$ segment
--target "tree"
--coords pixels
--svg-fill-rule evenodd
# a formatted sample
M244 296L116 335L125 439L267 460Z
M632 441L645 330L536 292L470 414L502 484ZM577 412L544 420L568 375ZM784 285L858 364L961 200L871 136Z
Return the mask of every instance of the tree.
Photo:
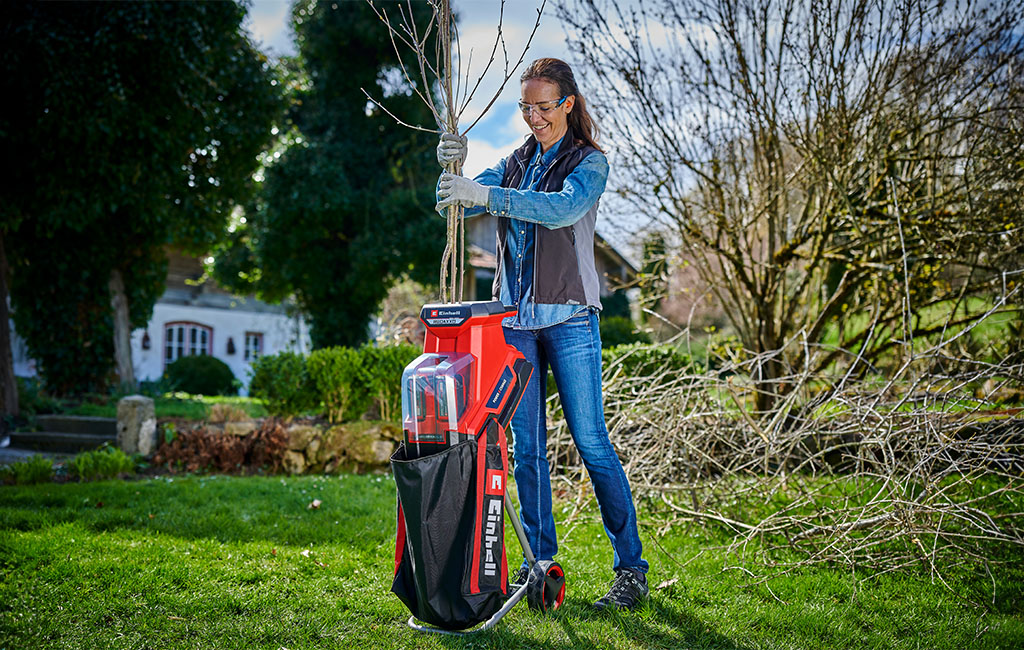
M121 381L133 383L127 340L131 327L145 325L163 288L166 263L165 246L173 243L197 254L209 249L220 234L233 205L249 192L257 155L270 137L270 126L283 108L272 68L239 28L246 10L236 3L14 3L6 4L0 28L4 40L3 69L13 101L4 104L0 131L9 154L18 162L3 179L0 232L11 266L10 288L15 323L51 390L62 393L98 390L108 385L116 349Z
M759 410L768 411L793 385L782 378L839 367L855 377L913 350L914 340L977 322L990 308L1007 309L1005 299L1020 296L1019 262L1024 239L1024 167L1021 163L1021 66L1024 42L1019 2L949 3L939 0L793 3L755 0L659 0L627 7L615 1L576 0L561 10L604 127L624 162L623 193L657 224L672 231L723 309L751 357ZM952 314L948 319L928 319L929 312Z
M436 136L395 127L391 117L367 100L364 88L386 98L389 108L415 122L433 124L433 118L397 72L397 60L385 26L365 2L321 3L305 0L293 6L293 23L300 54L290 82L292 105L282 147L268 158L259 199L250 204L230 243L217 253L214 274L223 283L273 301L294 295L300 309L310 316L313 347L358 344L366 339L368 321L391 285L404 274L421 282L436 281L436 260L444 245L444 222L433 212L437 166L433 156ZM410 5L417 14L430 12L425 4Z

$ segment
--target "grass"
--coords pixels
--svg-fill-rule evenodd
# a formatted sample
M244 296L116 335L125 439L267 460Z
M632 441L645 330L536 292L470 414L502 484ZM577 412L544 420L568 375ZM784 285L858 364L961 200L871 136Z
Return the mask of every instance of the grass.
M207 419L211 407L216 404L224 404L244 410L250 417L257 418L267 417L267 411L262 400L248 397L191 395L186 393L174 392L165 394L153 398L157 418L169 418L199 420ZM62 410L67 415L110 417L117 417L117 398L113 397L108 400L100 402L86 401Z
M366 648L1011 648L1024 646L1024 570L1019 563L992 577L967 573L950 576L953 592L919 577L891 575L873 577L827 567L805 570L758 586L743 570L726 570L736 560L707 549L726 540L716 528L680 527L654 537L663 522L655 506L640 505L642 533L651 570L652 598L634 614L596 613L588 605L608 587L611 553L593 502L571 516L572 504L559 504L560 559L570 584L564 607L553 615L541 615L520 604L492 630L467 638L423 636L406 628L407 611L388 590L393 567L394 485L388 476L228 478L214 475L0 488L0 648ZM508 529L510 554L519 551ZM316 498L323 502L319 510L307 507Z

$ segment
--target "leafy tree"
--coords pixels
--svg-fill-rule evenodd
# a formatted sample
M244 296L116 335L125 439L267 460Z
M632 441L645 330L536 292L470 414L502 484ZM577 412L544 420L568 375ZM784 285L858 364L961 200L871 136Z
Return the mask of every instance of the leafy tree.
M224 284L275 301L293 294L301 310L310 315L313 347L354 346L366 339L368 320L395 281L404 274L423 283L435 280L437 262L444 245L444 222L433 213L435 183L438 170L434 157L435 136L398 127L392 118L369 102L363 88L376 98L384 97L389 110L411 123L433 126L433 117L397 74L397 59L385 26L365 2L320 3L304 0L293 7L293 25L300 53L288 85L293 90L290 123L280 149L269 156L259 199L250 204L231 241L217 253L214 274ZM403 8L429 16L427 3L414 3Z
M1024 167L1021 163L1021 64L1024 60L1024 33L1019 2L863 1L792 3L756 0L654 0L634 6L615 0L573 0L561 9L604 128L619 152L626 178L622 191L640 210L671 231L727 316L749 355L759 411L769 411L794 384L789 378L839 367L855 378L878 368L881 362L913 358L915 340L977 323L991 306L1006 310L1005 298L1020 300L1021 255L1024 248ZM937 311L952 315L939 321L924 316Z
M250 177L283 105L271 66L240 29L245 7L234 3L44 3L6 2L0 27L4 45L2 67L10 98L0 115L0 132L9 155L18 161L3 177L3 200L0 204L0 237L11 266L10 289L16 327L39 365L50 389L62 393L101 389L109 383L115 348L119 350L121 381L132 382L130 356L125 364L130 327L145 325L163 288L168 243L199 254L214 244L234 203L250 190Z

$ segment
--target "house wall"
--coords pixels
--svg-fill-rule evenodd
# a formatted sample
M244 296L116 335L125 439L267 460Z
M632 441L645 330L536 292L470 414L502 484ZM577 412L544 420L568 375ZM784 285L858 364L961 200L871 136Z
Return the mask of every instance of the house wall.
M174 322L189 322L212 328L211 348L213 356L225 362L246 388L249 380L248 371L252 361L245 361L245 338L247 332L257 332L263 335L263 354L273 354L286 350L307 353L311 348L308 325L301 319L282 313L249 311L242 309L225 309L186 305L156 303L153 316L146 328L140 328L132 333L132 357L137 380L155 380L162 376L165 366L165 325ZM141 349L145 333L149 334L150 346L148 350ZM228 339L234 342L234 354L228 354Z
M244 359L246 332L258 332L263 334L263 354L273 354L285 350L307 353L312 349L308 326L302 318L289 316L283 309L235 297L227 307L198 306L158 302L155 306L152 318L146 327L134 330L131 337L132 359L137 381L158 380L164 372L165 325L172 322L191 322L212 328L211 354L226 363L243 385L242 395L247 394L248 372L251 362ZM39 373L35 362L29 355L25 343L17 334L11 321L12 349L15 376L34 377ZM148 351L142 348L143 337L148 331L150 343ZM227 354L228 339L234 340L235 354Z

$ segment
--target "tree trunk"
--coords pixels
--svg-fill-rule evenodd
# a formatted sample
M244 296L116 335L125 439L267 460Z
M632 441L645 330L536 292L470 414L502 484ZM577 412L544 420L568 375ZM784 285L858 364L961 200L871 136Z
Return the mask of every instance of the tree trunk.
M111 304L114 314L114 344L115 364L121 387L125 389L134 390L136 386L131 356L130 337L131 331L127 296L122 276L119 270L115 269L110 272L109 287Z
M8 289L7 284L8 270L3 233L0 231L0 415L18 416L19 412L18 395L13 366L8 306Z

